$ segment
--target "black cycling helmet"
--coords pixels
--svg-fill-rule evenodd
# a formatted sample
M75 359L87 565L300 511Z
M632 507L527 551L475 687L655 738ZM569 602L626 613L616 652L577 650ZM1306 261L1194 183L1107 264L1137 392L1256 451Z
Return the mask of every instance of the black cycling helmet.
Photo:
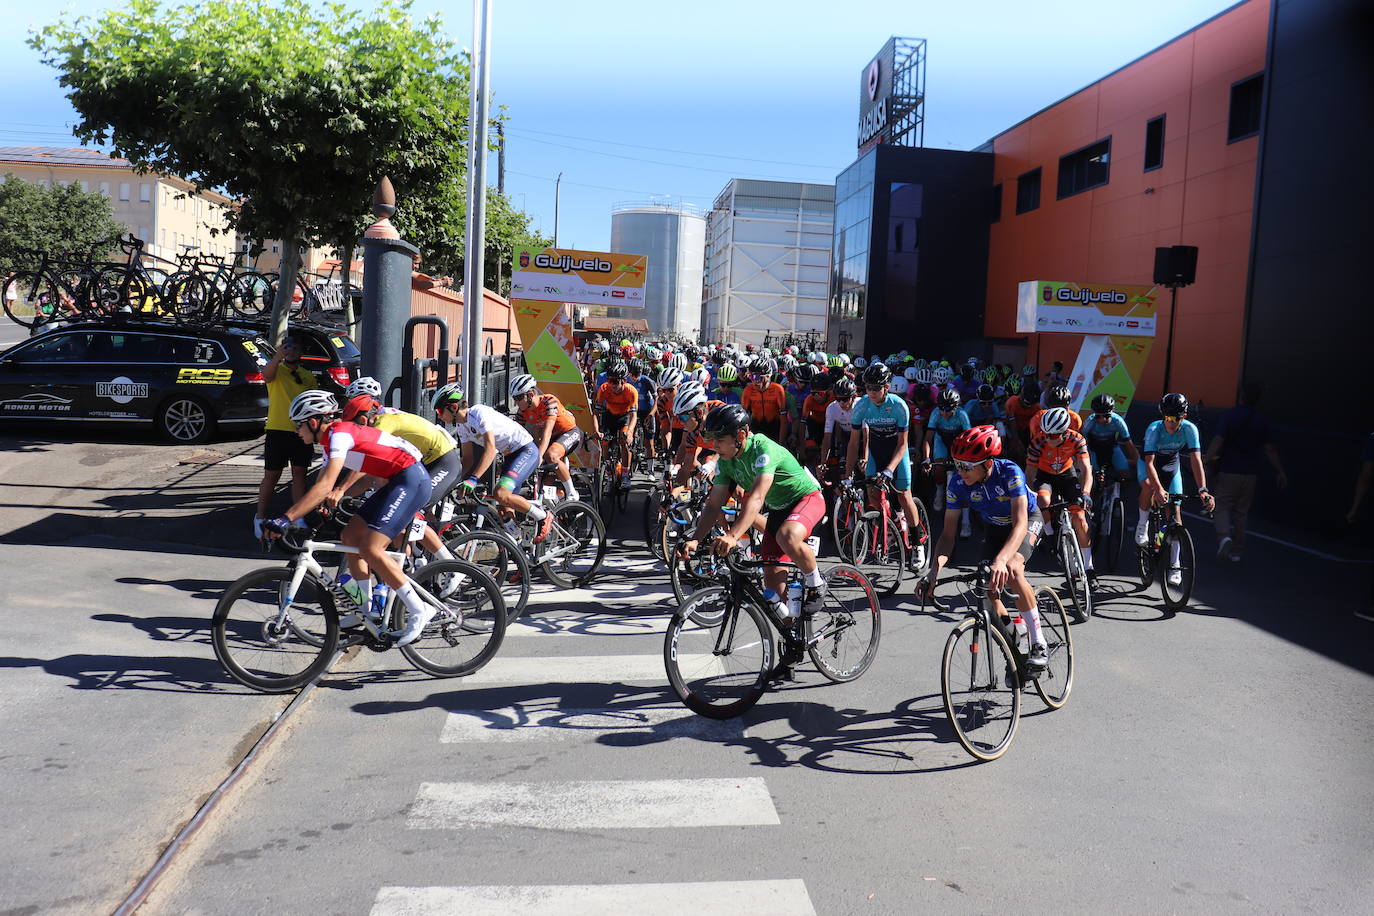
M729 361L727 354L723 349L716 349L711 355L710 360L714 365L719 366L723 365Z
M1114 412L1116 404L1114 397L1108 394L1099 394L1091 401L1091 407L1094 414L1108 415Z
M830 391L835 380L835 377L828 370L813 364L813 372L811 384L810 386L813 392L825 392Z
M833 394L836 398L841 400L857 396L857 386L852 378L844 376L835 381L832 387Z
M644 363L638 358L633 358L628 361L627 368L629 374L637 376L641 375L644 370Z
M990 402L994 400L996 396L994 387L986 383L979 386L976 393L977 400L984 402Z
M705 438L710 439L718 438L734 434L749 427L750 421L750 415L741 405L731 404L722 404L712 409L708 414L703 424L703 430Z
M863 371L862 379L865 386L871 386L886 385L890 383L892 376L891 370L883 363L879 362L869 366Z
M803 363L794 367L788 371L788 377L794 384L801 385L810 385L814 377L814 366L808 363Z
M1020 396L1022 401L1027 404L1035 402L1039 400L1041 393L1041 389L1039 383L1034 379L1028 379L1022 384Z
M1181 417L1187 413L1189 408L1187 397L1180 393L1168 393L1159 401L1160 416L1176 416Z
M1057 385L1050 388L1046 394L1045 399L1045 408L1067 407L1070 401L1070 393L1067 387L1062 385Z
M958 409L962 403L962 399L958 391L952 388L941 390L937 399L937 406L943 410L951 410Z
M606 369L606 373L608 380L617 379L626 379L628 372L628 368L626 364L623 360L617 359L610 362Z

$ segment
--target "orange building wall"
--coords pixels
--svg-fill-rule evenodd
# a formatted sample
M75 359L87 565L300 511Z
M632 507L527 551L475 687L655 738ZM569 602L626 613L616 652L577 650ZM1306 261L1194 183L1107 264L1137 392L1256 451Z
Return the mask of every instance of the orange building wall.
M1047 280L1151 284L1155 247L1182 244L1198 246L1197 283L1180 290L1170 387L1214 407L1233 404L1240 370L1247 268L1250 250L1258 136L1226 144L1231 84L1264 70L1270 0L1249 0L993 139L995 182L1002 183L1002 216L991 228L986 332L989 337L1015 337L1016 286L1023 280ZM1110 183L1057 201L1059 157L1111 136ZM1082 339L1078 335L1030 334L1028 356L1043 368L1058 359L1071 369ZM1158 335L1139 390L1142 398L1160 397L1168 329L1167 294L1162 301ZM1017 177L1038 166L1043 169L1040 208L1020 216L1015 213ZM1146 122L1162 114L1166 116L1163 167L1143 173Z

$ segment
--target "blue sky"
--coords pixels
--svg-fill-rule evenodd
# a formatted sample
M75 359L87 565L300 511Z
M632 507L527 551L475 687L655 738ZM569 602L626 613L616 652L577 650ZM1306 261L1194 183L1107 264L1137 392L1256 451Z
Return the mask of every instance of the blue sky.
M673 5L615 0L573 3L538 0L495 0L492 54L493 101L508 108L507 192L548 235L554 228L554 176L563 171L559 236L563 246L602 250L609 242L611 208L621 202L669 199L706 208L732 176L829 183L853 159L860 72L890 35L928 39L926 146L971 149L1007 127L1232 5L1228 0L1071 0L951 2L708 0ZM0 145L75 145L68 126L75 119L51 71L22 43L29 27L50 23L62 9L86 13L123 4L77 0L51 7L0 0L5 29L0 37ZM441 12L448 32L464 45L470 42L471 4L416 0L417 13Z

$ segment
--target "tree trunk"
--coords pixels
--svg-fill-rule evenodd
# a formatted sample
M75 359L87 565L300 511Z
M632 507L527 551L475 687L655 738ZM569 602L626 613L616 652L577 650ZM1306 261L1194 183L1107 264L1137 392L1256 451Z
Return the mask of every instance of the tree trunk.
M271 312L271 341L273 346L279 348L286 335L287 325L298 273L298 264L300 256L300 245L296 239L282 239L282 259L276 293Z
M350 337L357 341L359 336L361 316L355 308L353 296L351 294L353 288L351 282L351 264L355 253L354 242L351 238L339 248L342 257L341 272L342 287L345 295L345 310L344 315L346 329Z

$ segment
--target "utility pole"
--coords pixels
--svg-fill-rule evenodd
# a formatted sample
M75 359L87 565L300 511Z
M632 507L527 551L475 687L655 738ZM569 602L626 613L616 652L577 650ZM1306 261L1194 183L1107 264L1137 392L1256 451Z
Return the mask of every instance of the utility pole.
M469 404L481 403L481 382L480 363L482 347L486 203L485 197L486 183L485 173L489 103L491 17L491 0L473 0L473 29L474 73L472 78L469 117L470 142L468 168L464 298L465 331L462 335L462 384Z
M506 142L504 134L504 122L498 121L495 126L498 140L498 156L497 189L499 194L504 196L505 192L505 162Z
M562 174L561 170L556 179L555 196L554 238L554 248L558 248L559 220L559 214Z

